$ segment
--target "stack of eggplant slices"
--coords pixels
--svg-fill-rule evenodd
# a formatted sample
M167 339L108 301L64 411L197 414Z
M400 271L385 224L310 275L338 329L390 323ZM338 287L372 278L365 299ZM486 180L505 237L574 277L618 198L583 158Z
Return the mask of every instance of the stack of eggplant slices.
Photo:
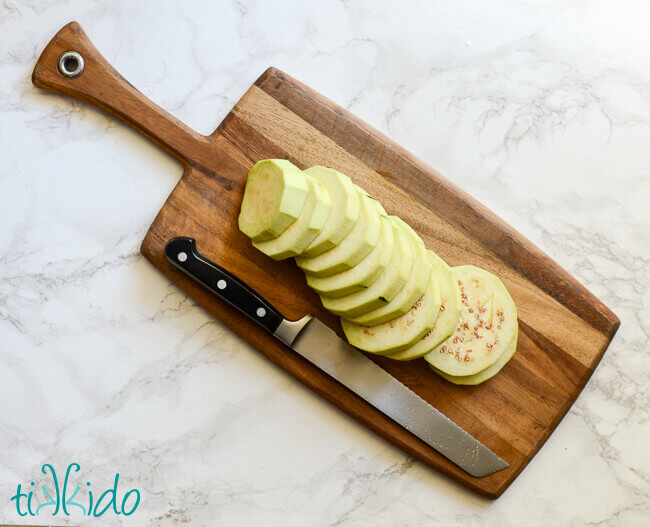
M411 360L423 357L437 373L452 383L474 385L485 381L495 375L515 353L518 330L516 306L500 279L483 269L470 265L450 267L432 251L427 249L419 235L398 216L389 216L380 203L351 181L349 177L331 168L315 166L303 171L286 160L268 159L257 162L248 174L239 220L239 229L251 239L254 247L275 260L294 257L297 265L304 271L308 285L319 295L325 309L340 317L343 330L350 344L368 353L383 355L398 360Z

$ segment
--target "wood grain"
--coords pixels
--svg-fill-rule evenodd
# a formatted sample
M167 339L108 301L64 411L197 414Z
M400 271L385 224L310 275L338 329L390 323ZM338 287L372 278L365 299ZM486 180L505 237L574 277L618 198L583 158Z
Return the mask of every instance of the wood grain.
M277 69L268 69L245 94L211 136L197 134L140 94L103 59L76 22L70 23L53 38L39 59L32 78L35 85L92 103L144 133L185 165L183 176L154 221L141 247L145 257L197 302L257 350L327 400L410 455L482 495L493 499L502 494L543 444L586 384L620 324L618 318L583 286L524 237L444 177L350 113ZM287 158L303 169L317 163L341 170L379 199L390 214L398 214L416 229L427 245L452 265L472 263L500 275L518 305L520 333L517 353L500 374L479 387L457 387L442 380L420 360L405 363L374 356L373 360L488 446L509 463L511 467L484 478L473 478L354 394L167 264L162 248L172 236L194 236L202 253L238 275L292 319L311 312L342 335L338 320L322 309L316 295L307 287L303 275L291 261L275 262L254 249L237 227L237 216L247 172L256 160L273 157ZM61 51L77 50L86 58L86 70L78 79L66 79L58 73L56 63Z

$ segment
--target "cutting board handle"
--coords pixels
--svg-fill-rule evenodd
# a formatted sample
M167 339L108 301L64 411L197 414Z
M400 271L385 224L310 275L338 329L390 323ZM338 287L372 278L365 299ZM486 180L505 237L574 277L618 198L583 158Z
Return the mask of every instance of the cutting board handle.
M32 81L35 86L73 97L96 106L119 118L148 137L186 165L201 165L201 159L212 147L210 141L204 136L194 131L154 103L137 90L114 69L97 50L78 23L72 22L62 28L47 45L37 62L32 75Z

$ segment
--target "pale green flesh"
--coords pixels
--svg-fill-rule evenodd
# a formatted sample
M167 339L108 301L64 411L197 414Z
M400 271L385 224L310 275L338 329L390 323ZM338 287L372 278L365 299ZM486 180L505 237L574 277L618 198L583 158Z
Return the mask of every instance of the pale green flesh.
M458 376L474 375L489 367L499 359L513 339L518 327L516 307L503 283L494 275L482 269L470 265L451 268L459 286L461 294L461 311L458 324L450 337L424 357L430 364L447 375Z
M451 269L445 262L432 251L428 251L429 260L433 267L433 272L437 278L440 289L441 303L440 309L434 325L422 338L412 346L395 354L391 354L390 358L398 360L412 360L424 356L452 335L458 323L461 309L461 300L459 288Z
M358 218L359 214L360 200L355 186L347 176L333 169L320 166L313 166L303 172L314 178L323 184L329 191L332 204L332 210L323 228L319 234L303 252L302 256L311 258L319 255L338 245L345 236L350 232Z
M378 244L373 251L355 266L347 270L328 277L318 277L311 275L306 275L306 279L309 286L320 295L331 297L340 297L369 287L385 270L390 260L393 250L395 238L392 221L387 217L381 216L382 227Z
M375 201L361 193L360 198L361 211L355 225L348 234L337 246L314 258L305 258L301 256L296 258L296 263L304 272L318 276L329 276L346 270L357 264L372 251L378 242L381 225L379 210Z
M321 301L324 307L335 314L347 318L358 316L390 302L403 288L408 286L409 275L416 264L419 248L412 237L390 216L398 242L395 246L388 266L382 275L367 288L338 298L329 298L321 295ZM415 302L415 298L404 312Z
M307 182L302 172L289 161L280 159L268 159L257 162L248 174L238 224L241 231L254 241L265 241L278 237L298 218L305 204L309 190Z
M331 210L331 204L328 191L321 183L308 176L305 176L310 190L304 207L299 218L292 224L278 237L268 241L252 243L256 248L265 254L276 260L282 260L300 254L318 234L325 223Z
M463 376L453 376L445 373L432 366L431 367L435 372L448 381L454 384L461 385L477 385L482 383L495 376L509 361L515 353L517 348L518 334L517 332L514 338L510 345L508 346L499 359L490 366L478 373L473 375Z
M369 198L376 202L380 212L380 214L384 215L388 215L387 214L384 208L379 201L367 192L366 190L359 186L355 184L353 184L360 194L366 195Z
M390 216L407 236L411 245L413 256L413 263L406 284L391 298L382 295L385 301L374 304L373 310L368 309L363 313L352 315L345 315L345 317L358 324L368 326L374 326L398 317L407 312L411 307L423 294L428 282L432 267L428 260L426 249L422 241L412 228L396 216ZM358 293L362 295L366 291Z
M382 205L344 175L330 168L315 166L303 172L285 159L268 159L257 162L248 174L238 222L240 230L249 237L256 248L276 260L293 257L306 274L307 283L319 294L324 307L340 318L348 342L362 350L400 360L409 360L424 357L434 371L450 382L461 385L475 385L486 381L498 373L516 352L518 328L516 307L503 283L495 276L484 270L470 265L451 268L431 251L427 251L420 237L397 216L387 217Z
M356 324L345 319L341 320L343 330L349 343L367 352L384 355L394 353L406 348L421 339L423 335L431 329L435 323L436 317L440 307L440 296L438 282L435 275L431 273L423 295L405 314L379 325L369 327Z

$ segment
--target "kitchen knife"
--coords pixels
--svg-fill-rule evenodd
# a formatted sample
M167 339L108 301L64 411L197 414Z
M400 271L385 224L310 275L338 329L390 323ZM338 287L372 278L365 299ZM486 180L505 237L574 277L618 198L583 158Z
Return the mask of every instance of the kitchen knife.
M405 428L472 476L483 477L510 466L484 445L356 349L340 339L336 333L317 319L307 315L296 321L286 320L275 308L238 278L201 255L196 248L196 240L188 237L177 237L170 240L165 247L165 253L169 262L256 322L289 347Z

